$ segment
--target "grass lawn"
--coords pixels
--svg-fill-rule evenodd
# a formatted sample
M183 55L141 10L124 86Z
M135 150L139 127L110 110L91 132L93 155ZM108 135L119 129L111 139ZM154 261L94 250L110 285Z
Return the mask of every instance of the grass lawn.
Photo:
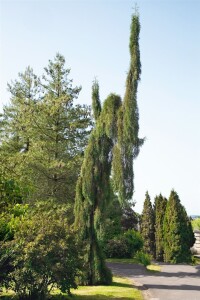
M114 276L112 285L108 286L82 286L75 290L71 290L73 296L71 297L66 296L68 295L63 295L59 296L57 292L53 294L51 299L58 300L58 299L73 300L128 300L142 300L143 298L141 292L135 288L134 287L131 282L127 279L119 277L115 277ZM10 299L8 300L14 299L11 295L6 297L0 294L0 299Z
M117 259L119 258L109 258L111 259L106 259L106 262L115 263L129 263L127 264L136 263L137 265L138 261L134 258L123 258L125 259L121 258Z
M106 259L106 261L112 263L112 262L115 263L126 263L130 264L135 263L133 264L138 264L138 261L134 258L130 259ZM152 265L149 265L145 268L149 271L151 271L156 272L161 271L161 267L160 266L155 264L150 264Z
M85 299L92 300L97 300L95 299L102 300L116 300L114 299L121 300L128 300L130 299L141 300L143 299L140 291L133 287L132 282L127 279L119 277L113 277L113 282L111 286L102 286L84 287L80 287L76 290L72 291L72 292L75 297L73 297L74 299L81 300L87 300Z

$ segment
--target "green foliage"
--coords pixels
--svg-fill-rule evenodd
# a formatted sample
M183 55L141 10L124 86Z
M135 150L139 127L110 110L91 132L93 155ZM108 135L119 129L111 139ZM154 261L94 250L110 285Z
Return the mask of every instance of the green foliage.
M14 236L15 231L17 231L18 226L22 219L28 209L28 205L19 204L15 204L10 210L5 213L0 214L0 241L12 240Z
M125 237L128 248L127 258L129 257L133 257L137 251L141 250L143 246L143 240L140 233L132 229L132 230L129 229L128 231L124 233L124 237Z
M124 232L130 229L138 230L139 220L139 214L135 212L129 202L128 204L123 206L122 209L122 214L121 223L122 229Z
M37 208L39 209L22 220L18 229L15 233L13 241L4 242L3 249L8 254L13 253L10 257L10 269L3 283L7 289L11 289L16 292L20 299L45 299L53 287L59 288L62 292L66 292L70 293L70 288L76 288L76 278L80 273L82 262L78 253L80 250L76 240L75 233L70 228L65 216L66 212L61 209L57 209L44 211L44 206Z
M107 258L127 258L128 249L127 240L125 237L126 236L121 235L121 236L116 237L112 239L107 242L105 247L104 250L105 254ZM130 257L129 255L128 257Z
M0 216L0 282L4 282L7 275L13 267L10 264L10 258L12 255L11 249L5 249L4 245L6 241L11 241L13 238L15 233L18 229L20 223L26 213L27 209L28 209L28 205L21 204L22 198L21 191L16 183L12 180L8 180L1 178L0 183L0 209L1 207Z
M87 259L89 267L88 283L91 284L105 282L105 276L104 271L106 268L104 261L95 265L95 261L100 261L103 257L99 246L97 234L100 229L100 225L102 221L102 212L112 196L110 181L111 165L111 161L109 156L112 150L113 141L108 135L112 135L112 129L111 132L106 124L106 120L110 124L111 128L114 128L115 116L112 116L108 108L110 100L111 106L109 107L114 107L119 101L119 97L111 94L103 106L102 112L90 137L89 142L84 154L84 159L81 171L81 175L77 183L76 204L75 208L76 226L79 227L83 238L86 239L89 245L88 257ZM101 117L104 116L105 120Z
M143 246L143 241L141 236L140 233L134 230L128 230L128 231L108 241L105 247L105 253L107 258L131 258L135 255L137 251L141 250Z
M156 260L161 261L165 260L164 259L163 254L164 256L164 251L163 238L164 240L163 233L163 224L165 213L167 203L167 199L165 198L160 194L159 196L156 196L154 204L155 220L155 235L156 251L155 256Z
M121 236L126 235L127 231L131 232L135 232L132 228L137 230L138 220L138 215L134 211L129 202L122 207L119 202L118 198L114 195L107 207L105 211L102 212L102 217L103 221L100 225L100 227L97 233L98 235L98 239L102 247L106 252L109 257L110 255L107 249L111 247L110 245L115 244L115 241L120 241L123 245L124 239L120 237ZM124 251L123 249L122 253L123 257L132 255L130 251ZM112 257L116 257L113 254Z
M155 221L154 210L153 210L149 194L146 192L144 204L141 219L141 235L143 239L144 243L144 252L148 253L149 254L153 257L155 256Z
M14 234L14 230L17 226L17 224L25 213L28 208L28 205L26 205L22 204L23 199L22 194L23 193L19 187L14 180L9 180L2 177L0 179L0 241L10 240L12 239Z
M98 239L102 247L104 248L107 242L118 236L122 234L122 230L121 221L123 212L121 211L123 210L119 202L117 197L114 195L110 195L112 196L112 198L108 204L107 209L102 212L102 216L103 222L101 222L99 229L97 233L98 235Z
M140 75L139 34L140 27L138 15L134 15L132 19L130 45L131 58L130 69L127 79L126 91L123 103L118 95L110 94L104 102L102 109L101 108L99 97L99 84L95 81L92 88L93 109L96 125L91 134L85 152L80 176L78 180L76 189L75 212L75 224L83 238L88 243L88 255L86 259L88 267L88 284L92 285L98 283L106 282L105 276L106 268L100 246L99 233L103 219L103 212L112 198L111 173L114 190L118 195L121 202L125 202L131 199L133 192L133 160L138 154L143 141L138 138L138 133L139 127L138 123L139 117L137 103L137 88ZM108 275L108 280L112 279Z
M142 251L138 251L135 256L135 258L137 262L143 264L141 265L147 266L151 264L151 256L149 254Z
M80 87L73 87L72 80L69 78L70 70L65 68L65 58L58 53L53 61L50 60L41 79L37 77L29 66L24 73L20 73L17 81L10 83L9 88L11 95L11 104L4 108L4 112L2 118L2 130L0 134L1 143L0 148L1 166L2 172L9 178L17 179L21 187L28 187L29 192L27 200L33 204L37 199L47 200L54 198L57 203L65 203L66 200L73 205L75 193L75 187L80 168L82 161L82 154L87 141L90 125L91 127L90 110L88 106L74 105L74 101L78 96L80 91Z
M100 115L101 111L101 106L99 92L99 85L97 80L96 79L93 83L92 90L92 108L95 120L97 120Z
M139 42L140 25L139 18L137 13L132 16L130 39L130 43L129 45L131 61L130 62L130 68L127 76L126 85L126 89L122 107L119 111L118 116L118 142L116 145L115 150L113 154L113 167L114 177L113 175L114 185L116 190L119 194L121 201L124 199L131 199L134 190L133 181L134 174L133 173L133 160L138 156L140 148L145 140L138 138L139 128L139 114L137 102L137 95L138 83L140 79L141 69L140 57Z
M190 249L193 245L195 240L190 221L186 213L185 209L182 205L179 198L177 193L173 189L172 191L167 204L166 211L164 219L164 258L165 262L179 263L184 262L191 262L191 253Z
M191 221L192 227L194 230L200 230L200 218L196 218L198 219L195 219Z
M14 180L7 180L1 177L0 180L0 211L2 212L7 210L14 205L20 203L22 203L23 198L22 197L22 192L19 187Z

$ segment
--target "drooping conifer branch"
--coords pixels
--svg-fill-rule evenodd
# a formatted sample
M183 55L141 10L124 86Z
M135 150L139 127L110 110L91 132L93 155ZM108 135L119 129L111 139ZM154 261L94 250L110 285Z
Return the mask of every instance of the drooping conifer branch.
M122 107L119 112L118 125L118 132L117 143L114 150L113 165L113 172L114 186L119 195L119 197L122 202L128 200L132 198L134 188L133 183L133 179L134 175L133 170L133 160L138 156L140 148L145 140L138 137L139 129L139 114L137 102L137 96L138 84L140 79L141 71L141 67L139 45L139 39L140 27L139 16L137 12L135 13L132 18L130 40L129 47L131 60L130 63L130 68L127 76L126 83L126 89Z
M99 94L99 85L97 80L95 79L93 83L92 90L92 108L95 121L96 120L97 120L101 112L101 106Z
M87 283L91 285L99 283L107 284L111 282L111 274L106 267L98 240L98 232L102 219L102 213L111 199L110 195L112 190L111 183L111 173L115 192L118 194L121 201L126 201L131 199L133 192L133 159L139 154L139 149L144 140L138 138L139 124L139 116L137 102L137 89L141 71L139 44L139 36L140 26L138 13L132 16L130 44L130 51L131 61L126 83L126 90L123 103L120 97L114 94L109 95L101 108L99 97L99 86L97 81L95 81L92 88L93 112L96 123L89 140L85 153L80 176L77 183L75 206L75 226L79 228L83 239L87 242L87 255L86 262L88 265L88 270Z

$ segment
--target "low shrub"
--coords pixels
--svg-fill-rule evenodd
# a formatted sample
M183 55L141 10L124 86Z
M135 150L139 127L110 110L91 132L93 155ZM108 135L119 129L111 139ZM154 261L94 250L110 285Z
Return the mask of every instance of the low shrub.
M37 212L36 214L30 215L23 219L12 241L5 242L2 246L1 252L8 255L10 270L4 279L3 283L6 288L14 291L19 299L38 300L43 300L47 298L51 288L56 286L63 292L70 294L70 288L77 288L76 279L82 268L82 261L79 255L79 246L77 242L75 233L68 224L63 211L56 210L47 213L42 211Z
M120 236L113 239L109 240L105 246L104 251L107 258L124 258L126 257L128 252L128 248L125 237L121 236Z
M134 230L129 230L124 233L124 234L114 238L108 241L104 248L104 251L107 258L129 258L133 257L136 253L138 251L142 249L143 245L143 241L141 237L140 233Z
M149 254L145 253L142 251L138 251L135 256L135 258L137 262L143 264L141 265L147 266L151 264L151 256Z
M127 254L127 258L129 258L133 257L136 253L137 252L141 250L143 246L143 240L140 233L132 229L130 229L124 233L124 238L125 236L126 243L128 250Z

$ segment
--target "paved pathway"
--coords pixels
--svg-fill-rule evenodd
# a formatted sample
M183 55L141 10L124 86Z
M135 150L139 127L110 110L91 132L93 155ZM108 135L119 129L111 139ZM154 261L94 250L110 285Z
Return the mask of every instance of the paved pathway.
M134 264L116 263L108 263L108 265L111 269L114 274L124 276L132 279L138 288L143 291L145 299L156 300L200 300L200 265L196 266L191 266L182 264L176 265L165 264L161 264L161 272L152 272L148 271L142 266Z

